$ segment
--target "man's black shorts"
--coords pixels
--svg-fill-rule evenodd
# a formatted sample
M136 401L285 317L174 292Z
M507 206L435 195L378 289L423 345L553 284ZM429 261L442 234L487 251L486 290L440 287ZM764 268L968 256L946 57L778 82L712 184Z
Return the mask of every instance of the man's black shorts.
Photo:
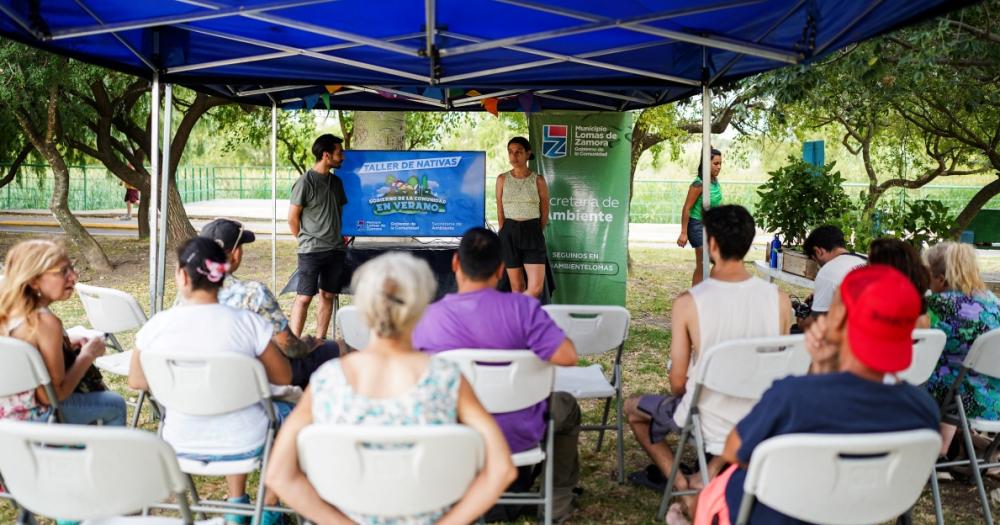
M298 279L296 291L298 295L313 296L320 290L330 293L340 293L340 278L344 268L346 252L342 250L330 250L328 251L297 254L298 260Z

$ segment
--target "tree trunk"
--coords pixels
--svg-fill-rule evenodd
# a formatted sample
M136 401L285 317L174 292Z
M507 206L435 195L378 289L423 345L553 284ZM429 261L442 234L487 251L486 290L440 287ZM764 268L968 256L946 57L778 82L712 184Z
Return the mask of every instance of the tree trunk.
M140 189L140 201L138 205L138 233L140 239L148 239L150 235L149 220L149 209L150 193L149 189Z
M197 232L191 224L183 205L183 202L174 182L171 181L168 197L167 236L167 247L172 248L178 246L185 241L197 235Z
M985 204L993 197L1000 193L1000 173L998 173L998 179L991 182L982 188L975 194L956 219L954 228L950 231L951 238L957 238L969 225Z
M405 112L381 112L359 111L354 113L354 125L351 148L362 150L373 150L377 149L392 150L405 150Z
M50 202L50 210L56 218L64 231L86 260L90 268L105 273L113 271L113 267L102 248L71 212L68 205L69 171L60 155L53 145L43 152L49 163L54 175L53 193Z

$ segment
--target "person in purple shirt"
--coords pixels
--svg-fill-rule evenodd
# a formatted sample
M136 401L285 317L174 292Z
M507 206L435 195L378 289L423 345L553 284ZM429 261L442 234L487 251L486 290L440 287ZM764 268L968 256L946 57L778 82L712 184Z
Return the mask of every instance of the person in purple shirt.
M486 228L472 228L464 234L452 262L459 293L449 294L429 306L413 332L412 341L414 347L431 354L462 348L485 349L530 349L541 359L556 365L576 366L578 358L574 345L543 309L536 298L521 294L505 293L495 290L504 269L501 260L501 244L497 235ZM579 475L579 464L577 446L581 420L580 408L571 394L556 391L552 397L552 407L545 402L523 410L493 415L507 441L512 453L528 450L539 444L545 435L547 410L551 409L554 422L554 441L553 514L555 522L564 521L575 508L576 485ZM511 487L512 491L528 491L539 473L530 467L522 467L518 478ZM498 513L488 514L486 519L511 520L517 517Z

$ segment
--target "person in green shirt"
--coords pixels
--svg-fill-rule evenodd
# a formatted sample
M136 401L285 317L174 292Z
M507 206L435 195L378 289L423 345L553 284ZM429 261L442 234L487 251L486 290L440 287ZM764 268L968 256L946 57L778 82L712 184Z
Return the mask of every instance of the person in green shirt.
M696 256L694 272L692 278L692 286L701 282L703 277L703 252L702 199L703 184L702 180L703 166L699 162L698 175L690 186L682 211L681 224L681 232L677 241L678 246L683 248L689 243L695 250ZM711 157L710 207L714 208L722 204L722 191L717 179L722 165L722 156L719 150L711 148Z

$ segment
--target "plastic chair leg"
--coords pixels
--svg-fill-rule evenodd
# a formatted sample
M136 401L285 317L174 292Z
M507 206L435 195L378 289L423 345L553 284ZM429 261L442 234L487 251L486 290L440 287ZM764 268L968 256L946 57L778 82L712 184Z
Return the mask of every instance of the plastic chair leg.
M618 473L618 483L621 485L625 483L624 462L624 456L623 403L620 387L617 393L616 421L617 444L617 449L618 459L617 463Z
M612 399L610 397L605 400L606 401L601 422L601 426L603 427L607 425L608 418ZM604 427L599 430L599 434L595 450L596 451L600 451L602 447L605 431Z
M974 480L976 484L980 499L984 516L985 523L988 525L993 525L994 522L990 505L990 501L986 492L979 467L979 463L972 440L970 426L965 411L963 402L960 396L956 396L959 414L962 427L961 429Z
M662 522L666 514L669 501L671 498L676 477L679 473L680 461L684 448L693 427L689 424L684 427L675 453L674 459L664 492L657 512L657 522Z
M936 474L937 474L936 469L931 472L930 481L932 492L932 496L934 507L936 525L944 525L943 512L940 490Z

